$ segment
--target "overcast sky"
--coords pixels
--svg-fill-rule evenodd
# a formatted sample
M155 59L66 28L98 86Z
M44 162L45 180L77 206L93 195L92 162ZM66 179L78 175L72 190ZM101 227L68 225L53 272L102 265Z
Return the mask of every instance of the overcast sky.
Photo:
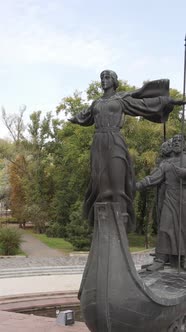
M0 42L1 46L0 59L0 106L4 106L8 113L16 113L21 105L27 105L27 119L31 112L41 110L45 112L54 110L63 97L73 94L76 89L84 91L92 81L99 79L99 73L104 69L111 69L117 72L120 79L127 80L130 85L142 86L143 81L161 78L169 78L171 87L183 91L183 83L184 39L186 31L186 0L170 1L165 0L161 1L139 0L128 1L124 0L90 0L0 0ZM0 138L6 134L2 122L0 122Z

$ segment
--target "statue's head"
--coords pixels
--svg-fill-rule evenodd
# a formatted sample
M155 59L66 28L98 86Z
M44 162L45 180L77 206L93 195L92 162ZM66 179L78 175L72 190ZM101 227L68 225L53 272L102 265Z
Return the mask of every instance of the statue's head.
M166 157L170 156L170 155L172 151L172 140L170 139L168 140L161 145L161 153L162 157Z
M111 80L112 78L114 90L116 90L118 88L119 84L117 75L114 71L110 70L105 70L101 72L100 76L101 80L105 77L103 76L108 76L108 77L110 76Z
M172 148L173 152L177 154L178 153L180 153L182 149L182 144L184 149L184 136L182 134L178 134L174 136L173 135L172 142Z

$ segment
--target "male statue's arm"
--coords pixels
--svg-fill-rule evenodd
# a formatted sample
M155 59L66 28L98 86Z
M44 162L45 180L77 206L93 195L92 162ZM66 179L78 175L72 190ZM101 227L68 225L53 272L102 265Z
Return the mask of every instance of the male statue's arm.
M164 172L162 167L157 167L159 168L154 169L150 175L145 177L145 178L140 181L139 180L136 184L136 190L141 191L149 187L155 186L160 183L164 181Z
M178 176L180 178L184 180L186 180L186 168L175 166L177 165L174 165L176 172L176 173Z

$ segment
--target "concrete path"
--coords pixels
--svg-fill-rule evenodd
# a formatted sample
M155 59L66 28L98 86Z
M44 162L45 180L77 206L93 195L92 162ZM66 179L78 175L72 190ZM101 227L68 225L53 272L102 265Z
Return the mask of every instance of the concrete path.
M75 324L71 326L65 326L57 325L56 318L40 317L32 315L19 314L12 312L10 312L0 311L0 331L3 332L58 332L89 332L88 328L86 327L84 323L79 322L75 322Z
M25 277L11 278L1 279L0 298L6 296L22 295L24 294L26 295L36 293L43 293L54 292L61 291L59 292L73 291L78 292L81 282L82 274L72 275L71 274L67 275L43 276Z
M62 255L62 253L58 250L57 250L50 248L39 240L30 234L25 232L23 232L23 241L24 241L21 246L21 248L25 253L28 257L61 257Z

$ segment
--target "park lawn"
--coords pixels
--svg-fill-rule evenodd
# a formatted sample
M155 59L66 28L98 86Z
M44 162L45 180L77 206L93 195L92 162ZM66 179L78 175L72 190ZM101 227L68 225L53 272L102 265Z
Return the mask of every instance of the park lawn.
M147 250L147 248L145 246L145 235L140 235L136 233L129 233L128 236L129 243L129 247L131 252L135 252ZM154 248L156 244L156 236L151 236L150 240L150 244L148 249Z
M47 245L52 248L60 250L64 252L70 252L74 250L73 245L69 242L65 240L62 238L50 238L48 237L44 234L37 234L35 233L31 230L30 230L26 232L29 232L34 236ZM130 252L135 252L142 251L146 250L145 245L145 236L143 235L139 235L135 233L132 233L128 234ZM151 238L149 250L150 248L155 248L155 243L156 237L154 236Z
M44 234L37 234L32 231L28 231L34 236L40 240L42 242L47 245L51 248L60 250L64 252L68 252L73 251L73 245L69 242L65 240L62 238L52 238L48 237Z

